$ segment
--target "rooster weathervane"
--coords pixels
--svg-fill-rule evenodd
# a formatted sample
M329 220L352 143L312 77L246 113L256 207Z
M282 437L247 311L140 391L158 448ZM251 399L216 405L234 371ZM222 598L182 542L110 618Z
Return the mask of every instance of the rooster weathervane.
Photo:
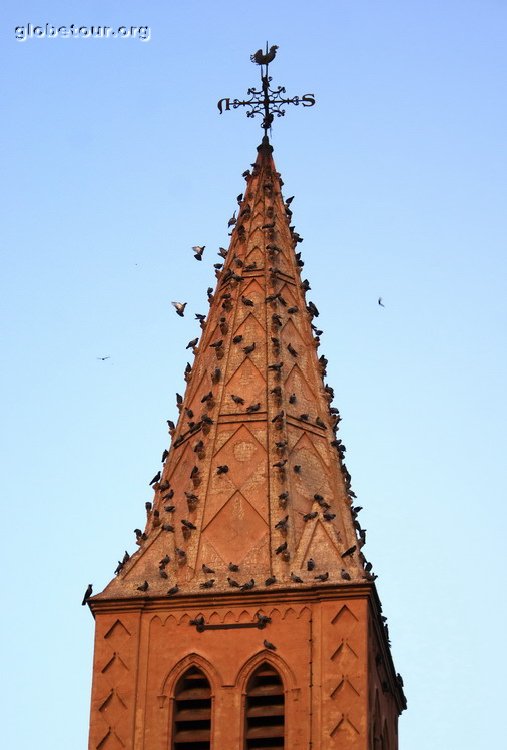
M265 137L271 128L275 115L280 118L286 114L283 105L292 104L309 107L315 104L314 94L305 94L301 96L287 97L282 95L286 94L285 87L270 88L272 79L269 75L269 64L275 59L278 48L277 44L268 48L267 42L265 52L260 49L250 56L251 61L261 67L261 89L249 88L246 94L251 98L242 100L226 98L219 100L217 104L220 114L225 111L243 106L250 108L246 113L247 117L253 117L258 114L264 115L261 126L264 130Z

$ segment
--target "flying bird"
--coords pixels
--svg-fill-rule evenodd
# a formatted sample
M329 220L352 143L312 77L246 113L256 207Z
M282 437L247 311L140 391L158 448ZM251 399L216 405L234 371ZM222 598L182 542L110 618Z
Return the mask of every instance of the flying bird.
M250 56L250 60L254 63L260 65L267 65L275 59L277 51L279 47L276 45L272 45L268 53L264 53L261 48L256 52Z
M176 301L172 301L171 304L175 307L176 311L176 313L181 317L185 316L184 315L184 311L187 304L187 302L183 303Z
M201 261L205 246L193 246L192 249L194 253L194 258L199 261Z
M386 307L385 306L383 303L382 297L379 297L378 300L378 305L382 307Z
M92 596L92 591L93 589L92 584L88 584L88 585L83 598L82 603L83 607L87 603L88 599Z
M110 355L106 356L100 357L102 356L100 356L95 359L97 359L103 361L104 361L110 358Z

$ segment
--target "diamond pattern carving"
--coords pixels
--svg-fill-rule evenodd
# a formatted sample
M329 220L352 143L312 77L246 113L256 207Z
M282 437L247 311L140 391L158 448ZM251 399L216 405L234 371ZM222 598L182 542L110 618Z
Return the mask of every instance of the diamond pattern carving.
M206 540L210 542L224 561L233 560L239 564L253 548L259 545L268 528L266 523L261 516L240 493L236 492L225 504L215 516L203 533Z
M224 464L228 464L229 470L226 476L234 485L239 490L248 480L253 473L256 472L261 462L265 462L265 450L246 427L243 424L235 433L228 442L224 444L216 455L214 461L217 465Z

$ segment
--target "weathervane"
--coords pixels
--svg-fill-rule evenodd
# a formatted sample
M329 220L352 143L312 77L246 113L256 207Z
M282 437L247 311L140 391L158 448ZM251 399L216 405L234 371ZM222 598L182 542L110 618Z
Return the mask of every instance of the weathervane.
M249 88L246 94L251 98L243 100L224 98L218 101L217 106L221 115L224 110L236 109L241 106L250 107L246 113L247 117L253 117L257 114L262 114L263 118L261 126L264 130L265 136L272 126L274 116L281 117L286 114L283 105L292 104L309 107L315 104L314 94L306 94L289 98L282 96L287 93L285 87L271 88L272 79L269 75L269 64L274 60L279 46L274 45L269 48L266 42L266 51L259 50L250 56L252 62L261 66L261 78L262 88L259 90L255 88Z

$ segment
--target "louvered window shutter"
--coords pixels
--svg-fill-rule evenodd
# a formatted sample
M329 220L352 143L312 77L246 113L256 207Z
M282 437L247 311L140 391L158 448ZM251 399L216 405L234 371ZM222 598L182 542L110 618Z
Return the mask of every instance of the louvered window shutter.
M251 676L247 685L245 725L245 750L277 750L284 747L285 724L284 709L284 687L280 675L271 665L264 663Z
M180 678L176 686L173 727L173 750L210 750L211 716L211 691L209 683L203 672L196 667L192 667Z

